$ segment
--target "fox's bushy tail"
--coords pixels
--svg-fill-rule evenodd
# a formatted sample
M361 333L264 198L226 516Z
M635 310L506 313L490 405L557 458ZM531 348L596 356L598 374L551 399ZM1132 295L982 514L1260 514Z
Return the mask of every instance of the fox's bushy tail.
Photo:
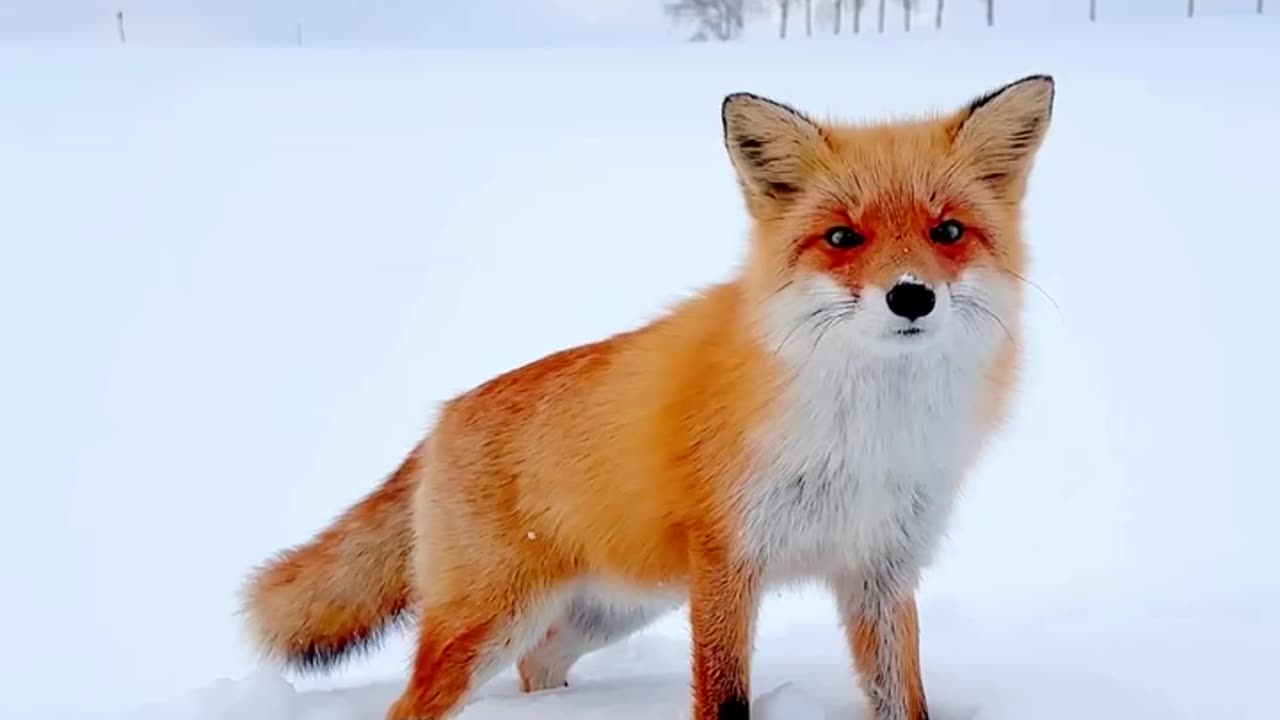
M253 572L242 591L248 630L265 656L300 670L324 671L354 652L369 649L381 639L383 633L411 612L410 560L412 544L412 519L411 502L421 463L420 445L382 485L344 512L332 524L309 541L279 554Z

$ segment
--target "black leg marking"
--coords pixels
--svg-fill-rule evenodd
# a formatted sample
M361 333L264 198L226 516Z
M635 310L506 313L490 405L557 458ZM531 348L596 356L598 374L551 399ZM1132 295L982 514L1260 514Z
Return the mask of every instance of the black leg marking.
M749 703L744 697L738 696L723 700L717 710L717 720L749 720Z

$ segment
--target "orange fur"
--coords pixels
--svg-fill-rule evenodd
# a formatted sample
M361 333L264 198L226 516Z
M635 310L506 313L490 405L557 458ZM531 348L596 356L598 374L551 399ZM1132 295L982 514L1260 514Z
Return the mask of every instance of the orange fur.
M919 656L919 628L917 610L914 600L907 597L889 608L866 610L847 620L847 635L854 660L877 718L896 713L907 720L928 720ZM896 688L896 695L886 691L885 688ZM885 617L877 617L876 612L883 612Z
M820 275L853 293L888 281L907 267L932 283L954 282L967 267L989 267L1014 276L1024 272L1019 212L1031 158L1047 125L1053 83L1033 78L950 114L903 123L857 126L818 122L765 100L733 95L724 105L726 140L753 224L749 255L740 278L703 291L645 327L563 351L511 370L449 401L431 433L390 480L312 541L267 565L249 581L246 604L259 641L271 654L301 665L326 665L412 606L419 619L417 651L408 687L389 713L390 720L440 720L451 715L490 673L517 659L526 690L536 689L535 671L566 621L563 599L589 582L633 592L672 590L689 599L694 633L694 720L747 718L750 631L765 571L740 555L743 492L759 430L783 422L780 403L793 374L758 333L764 304L798 277ZM894 594L889 616L849 613L850 645L862 674L895 686L903 707L879 711L882 720L921 720L926 713L919 669L914 601ZM972 419L987 429L1003 415L1016 365L1016 309L1003 348L985 369L984 408ZM939 248L928 241L929 228L944 217L961 219L971 231L963 243ZM866 238L865 246L847 252L823 244L822 233L831 225L850 225Z
M341 515L331 526L305 545L286 550L253 574L244 592L251 628L263 648L271 655L303 668L324 668L349 651L375 644L383 630L409 609L411 591L408 567L412 536L410 499L418 479L419 457L416 449L384 484Z

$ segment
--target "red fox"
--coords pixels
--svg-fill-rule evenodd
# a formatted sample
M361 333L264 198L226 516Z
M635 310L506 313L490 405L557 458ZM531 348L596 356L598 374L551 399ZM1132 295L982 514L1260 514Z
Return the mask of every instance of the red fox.
M915 594L921 569L931 562L964 477L1006 412L1015 380L1025 254L1020 215L1031 168L1050 124L1055 88L1050 76L1030 76L986 94L953 111L894 122L837 124L747 92L729 95L722 102L723 140L752 225L741 273L680 303L646 326L553 354L489 380L445 403L433 427L392 476L313 539L258 567L244 589L249 628L265 655L304 669L323 669L372 642L397 621L417 619L416 652L405 690L386 715L391 720L441 720L457 715L477 687L514 661L525 692L565 686L569 669L582 655L632 634L687 602L692 635L692 720L741 720L749 717L749 668L755 615L763 592L783 582L818 580L833 592L858 677L876 720L924 720L929 716L921 675Z

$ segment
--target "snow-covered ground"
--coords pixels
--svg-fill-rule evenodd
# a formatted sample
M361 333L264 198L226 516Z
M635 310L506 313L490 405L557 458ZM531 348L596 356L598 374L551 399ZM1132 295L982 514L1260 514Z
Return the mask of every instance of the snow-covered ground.
M0 195L0 537L5 651L0 657L0 716L195 720L377 720L398 691L409 655L404 637L330 678L299 678L256 667L239 631L235 595L244 572L276 549L306 538L397 464L446 396L536 355L637 324L689 289L725 277L740 257L744 220L719 138L719 98L738 88L773 95L817 112L859 117L943 107L1028 72L1053 72L1060 83L1055 121L1034 177L1027 222L1035 259L1024 390L1009 428L973 477L946 550L925 581L922 617L926 683L939 720L1160 720L1274 716L1275 647L1280 646L1280 477L1274 457L1276 218L1280 197L1280 24L1275 16L1016 33L938 34L654 49L490 53L0 48ZM681 718L688 704L687 627L678 613L643 635L583 660L568 690L521 698L509 673L494 680L462 718ZM771 596L762 615L753 689L767 718L865 718L829 600L812 591Z

